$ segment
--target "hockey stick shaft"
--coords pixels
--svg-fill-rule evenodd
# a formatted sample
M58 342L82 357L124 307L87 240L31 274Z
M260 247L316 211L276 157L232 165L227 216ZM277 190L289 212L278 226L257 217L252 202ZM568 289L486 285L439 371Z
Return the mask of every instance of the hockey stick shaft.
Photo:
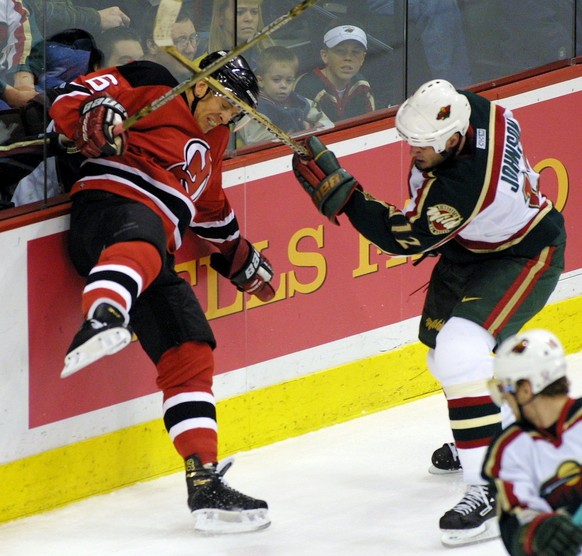
M309 151L302 145L293 139L270 120L240 99L223 86L222 84L212 77L207 77L205 80L209 87L221 95L227 98L231 103L235 105L272 133L282 142L292 149L293 151L302 156L309 156ZM165 50L183 64L189 68L196 72L201 71L195 62L185 57L173 45L165 48Z
M49 146L58 141L67 152L72 154L78 152L71 141L70 141L63 135L59 135L52 133L48 133L42 135L35 139L27 139L0 146L0 155L5 152L8 156L10 155L19 154L18 150L24 153L35 147L44 147L45 145Z
M304 0L292 8L285 14L276 19L252 38L236 47L225 56L217 60L191 78L181 83L163 95L128 118L114 130L114 133L119 134L124 130L128 129L147 116L191 88L198 82L208 77L227 63L256 45L289 22L319 0Z

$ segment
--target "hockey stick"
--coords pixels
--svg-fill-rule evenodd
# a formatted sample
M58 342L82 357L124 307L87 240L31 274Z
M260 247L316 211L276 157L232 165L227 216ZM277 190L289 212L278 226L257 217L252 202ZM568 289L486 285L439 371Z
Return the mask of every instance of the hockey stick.
M71 142L66 139L63 135L48 132L35 139L23 140L0 146L0 154L12 155L23 154L36 151L35 147L53 146L57 143L60 143L61 147L65 149L67 153L74 154L78 151Z
M128 129L147 116L191 88L198 82L208 77L227 63L251 48L296 17L319 0L304 0L272 22L252 38L236 47L225 56L217 60L191 78L181 83L163 95L128 118L114 130L114 134L119 134ZM156 20L156 26L160 32L164 34L164 37L158 37L162 44L165 40L166 46L169 35L168 28L177 17L182 0L162 0L158 9L163 25ZM165 9L160 13L163 4Z
M211 77L203 79L209 86L212 89L229 100L233 104L239 108L249 116L263 126L277 137L281 142L285 144L298 154L306 157L310 155L309 151L302 145L296 141L267 118L233 94L215 79ZM165 48L166 51L182 63L197 73L200 69L194 61L190 60L184 56L173 45Z

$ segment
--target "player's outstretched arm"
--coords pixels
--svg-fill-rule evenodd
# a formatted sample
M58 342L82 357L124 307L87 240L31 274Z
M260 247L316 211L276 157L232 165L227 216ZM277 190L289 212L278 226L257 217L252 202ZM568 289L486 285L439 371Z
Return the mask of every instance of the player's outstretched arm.
M356 180L344 169L340 166L335 154L331 151L315 136L311 136L305 144L311 156L305 157L295 154L292 162L294 174L301 185L311 198L319 212L326 216L333 224L339 224L336 215L340 214L356 188L361 188Z

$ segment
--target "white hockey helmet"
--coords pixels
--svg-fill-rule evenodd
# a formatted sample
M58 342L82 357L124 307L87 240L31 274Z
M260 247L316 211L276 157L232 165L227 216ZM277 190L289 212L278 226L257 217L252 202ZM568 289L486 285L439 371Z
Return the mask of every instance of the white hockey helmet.
M566 363L564 349L558 338L550 332L542 329L534 329L511 336L504 341L496 352L494 360L494 377L490 382L489 387L493 400L497 405L501 405L503 393L514 393L517 382L524 379L529 381L534 395L559 379L566 376Z
M457 92L453 85L445 80L437 79L428 82L423 85L401 105L396 115L396 127L399 134L409 145L419 147L433 147L437 153L445 152L447 140L458 132L464 136L468 129L471 110L470 104L465 96Z

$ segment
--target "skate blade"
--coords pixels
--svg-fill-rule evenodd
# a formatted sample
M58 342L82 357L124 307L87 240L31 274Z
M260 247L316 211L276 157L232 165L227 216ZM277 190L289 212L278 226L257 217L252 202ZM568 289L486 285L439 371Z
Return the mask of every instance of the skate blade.
M479 543L494 539L500 536L498 521L496 517L488 520L480 526L476 528L463 530L443 530L441 541L444 546L453 547Z
M101 333L94 336L86 342L73 351L67 354L65 358L65 365L60 375L62 379L73 374L101 358L107 355L113 355L128 345L131 341L132 335L126 328L120 327L105 330Z
M447 475L460 473L462 472L462 468L457 469L453 470L447 470L438 468L433 465L431 465L428 469L428 473L435 475Z
M214 509L202 509L191 512L194 518L194 530L210 535L241 533L256 531L267 528L271 523L267 509L262 509L238 511L229 511Z

